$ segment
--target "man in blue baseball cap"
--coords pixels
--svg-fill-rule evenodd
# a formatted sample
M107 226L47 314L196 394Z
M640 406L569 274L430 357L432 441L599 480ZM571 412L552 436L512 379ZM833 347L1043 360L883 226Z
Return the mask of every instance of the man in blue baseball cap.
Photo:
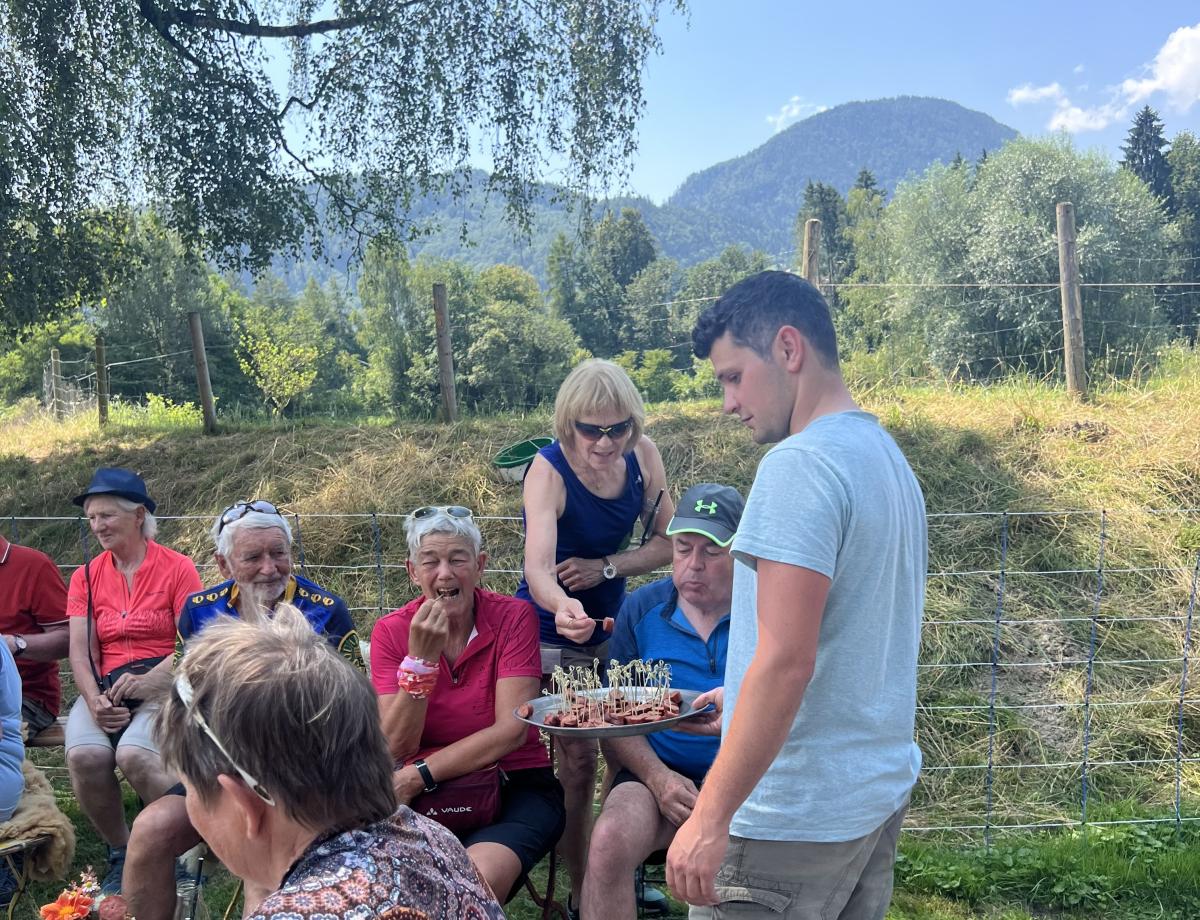
M745 500L733 487L703 482L685 491L666 530L673 544L672 575L631 592L621 607L610 644L610 656L624 664L634 659L665 662L671 667L672 687L706 692L723 684L729 629L733 565L728 549L738 528ZM618 770L592 834L582 897L582 918L631 918L635 916L634 871L649 854L667 848L678 826L689 816L701 783L718 750L719 738L667 730L646 736L609 739L602 744L606 760Z

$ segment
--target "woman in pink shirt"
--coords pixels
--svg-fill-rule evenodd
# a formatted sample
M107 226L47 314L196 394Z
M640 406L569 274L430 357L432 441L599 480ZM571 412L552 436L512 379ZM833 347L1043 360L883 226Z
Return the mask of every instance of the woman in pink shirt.
M537 616L527 602L486 590L479 585L486 558L479 529L466 507L421 507L407 516L408 572L423 595L379 620L373 631L370 658L384 732L396 764L394 784L399 800L423 811L444 809L452 814L478 802L477 794L456 794L454 781L464 777L486 781L478 772L499 765L499 811L487 825L454 829L475 864L501 903L510 899L523 878L558 841L564 822L563 795L536 729L514 718L513 709L538 695L541 667Z
M70 660L79 696L69 714L65 732L67 763L77 801L108 846L108 864L101 888L106 895L120 891L128 833L120 787L113 772L117 765L145 803L156 799L176 782L164 769L151 727L157 704L141 704L162 694L170 685L176 618L188 596L202 589L195 565L186 557L156 543L155 505L139 475L121 468L99 468L86 491L73 500L82 507L103 552L73 573L68 592Z

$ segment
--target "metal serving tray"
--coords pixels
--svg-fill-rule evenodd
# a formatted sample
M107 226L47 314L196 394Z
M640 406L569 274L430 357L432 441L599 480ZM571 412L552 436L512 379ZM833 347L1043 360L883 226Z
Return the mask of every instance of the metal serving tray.
M557 695L544 695L527 702L533 710L529 718L523 718L514 710L515 717L553 735L583 739L598 739L649 734L677 727L676 723L701 713L714 711L711 705L696 709L692 705L701 692L679 689L681 699L679 715L649 723L585 728L548 726L543 722L547 714L558 710L561 705L561 697ZM654 692L644 687L621 687L620 690L630 698L643 700ZM579 696L597 699L607 697L611 687L583 692Z

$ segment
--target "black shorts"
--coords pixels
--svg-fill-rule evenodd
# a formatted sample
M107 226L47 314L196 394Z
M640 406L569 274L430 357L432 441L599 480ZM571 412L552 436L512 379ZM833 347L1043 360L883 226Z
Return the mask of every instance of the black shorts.
M640 783L644 784L636 775L624 767L618 769L609 788L610 792L620 784L629 782ZM703 784L703 778L697 779L693 777L688 777L696 785L697 789L701 788Z
M30 738L52 725L56 722L56 716L47 710L43 704L28 697L22 697L21 717L28 725Z
M493 824L464 834L459 838L465 847L480 843L497 843L516 853L521 865L521 876L502 900L506 902L522 887L525 877L553 848L562 834L565 824L565 811L562 787L549 767L510 771L501 789L501 808L499 816Z

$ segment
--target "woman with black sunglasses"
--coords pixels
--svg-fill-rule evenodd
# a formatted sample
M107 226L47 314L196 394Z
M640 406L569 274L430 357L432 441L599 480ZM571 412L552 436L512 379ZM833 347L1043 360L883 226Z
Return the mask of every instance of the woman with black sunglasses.
M643 433L645 414L641 396L624 370L609 361L589 360L576 367L562 383L555 401L554 430L556 441L535 456L524 483L525 548L524 577L516 593L534 604L540 617L543 670L606 658L604 620L616 617L625 593L625 577L647 573L670 562L672 550L664 529L674 511L659 450ZM560 846L571 878L573 904L579 903L592 815L597 748L593 740L560 743L559 774L566 795L567 827ZM632 539L639 518L645 533L640 543Z

